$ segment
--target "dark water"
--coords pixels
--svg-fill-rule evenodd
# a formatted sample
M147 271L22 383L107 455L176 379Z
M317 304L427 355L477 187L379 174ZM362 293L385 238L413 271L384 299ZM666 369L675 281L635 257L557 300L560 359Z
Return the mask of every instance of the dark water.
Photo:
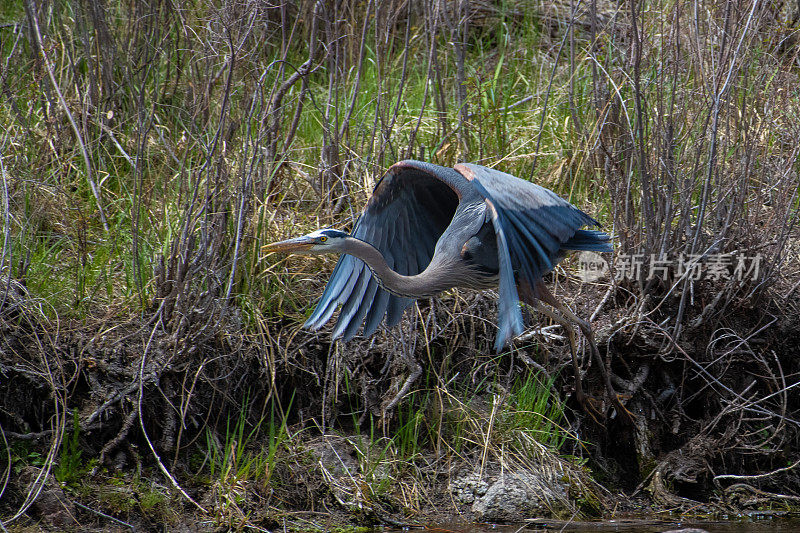
M434 533L532 533L536 532L549 533L561 531L568 533L658 533L689 528L695 528L713 533L800 533L800 519L771 519L741 519L728 521L664 520L612 520L600 522L574 522L542 521L513 525L498 525L484 524L449 526L431 526L419 530ZM414 530L389 529L385 533L397 533Z

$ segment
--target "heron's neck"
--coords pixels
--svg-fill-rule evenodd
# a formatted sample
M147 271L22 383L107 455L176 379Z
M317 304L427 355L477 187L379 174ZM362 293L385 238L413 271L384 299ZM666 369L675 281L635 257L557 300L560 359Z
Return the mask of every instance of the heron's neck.
M422 298L431 297L453 286L452 275L446 277L442 274L447 274L447 269L433 267L436 255L424 271L416 275L407 276L399 273L389 267L382 253L369 243L353 238L346 240L346 247L343 251L360 259L368 266L382 288L397 296L409 298Z

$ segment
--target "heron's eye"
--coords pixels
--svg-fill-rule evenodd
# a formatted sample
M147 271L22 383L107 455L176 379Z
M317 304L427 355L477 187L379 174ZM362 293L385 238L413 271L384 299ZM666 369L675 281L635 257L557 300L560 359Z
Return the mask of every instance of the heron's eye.
M320 238L320 242L326 242L328 238L327 236L321 236Z

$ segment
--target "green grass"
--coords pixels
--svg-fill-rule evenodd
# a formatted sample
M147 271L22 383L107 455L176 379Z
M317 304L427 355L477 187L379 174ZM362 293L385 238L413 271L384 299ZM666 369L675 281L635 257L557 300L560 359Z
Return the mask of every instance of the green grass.
M565 415L565 409L564 400L554 393L555 378L546 379L537 373L530 373L526 376L520 376L512 389L510 398L506 405L505 420L508 430L518 430L532 435L535 440L555 450L559 450L570 435L567 429L568 425Z
M53 470L53 473L56 480L66 485L73 485L79 482L89 469L82 460L82 452L79 439L80 435L79 417L77 411L74 414L72 431L63 439L58 462Z
M268 485L276 467L278 454L289 437L284 413L291 409L291 400L285 412L281 410L274 401L270 402L270 411L269 418L263 417L253 426L249 428L248 417L245 409L250 403L245 400L236 420L227 419L223 441L217 441L217 432L209 427L206 431L207 469L209 479L231 489L244 482L255 481L263 485Z
M87 496L94 496L105 511L117 516L125 516L137 512L141 513L154 523L173 523L177 515L170 494L164 488L139 475L128 476L121 473L117 473L105 479L102 484L83 487Z

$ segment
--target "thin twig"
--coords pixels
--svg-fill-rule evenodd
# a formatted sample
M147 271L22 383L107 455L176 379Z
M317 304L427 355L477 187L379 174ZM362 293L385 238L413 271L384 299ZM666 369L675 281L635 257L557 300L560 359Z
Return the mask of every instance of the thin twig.
M170 481L175 489L177 489L185 498L202 512L207 515L206 509L198 503L185 491L163 463L158 453L155 449L147 433L142 414L142 405L144 393L144 373L147 358L151 345L159 326L157 323L152 330L145 348L142 358L139 371L139 391L137 404L139 424L143 435L153 456L162 472Z
M570 30L574 22L576 14L583 0L578 0L571 13L568 29L564 36L556 53L547 88L545 94L545 99L541 114L536 146L533 159L530 170L529 179L533 180L534 175L538 160L541 140L544 130L544 124L547 113L547 109L554 79L557 71L558 61L562 51L570 35Z
M85 144L79 129L62 93L59 85L56 80L53 72L53 68L46 53L39 27L39 23L36 13L36 8L32 0L28 0L25 5L31 19L31 24L37 43L37 47L43 60L48 76L57 95L60 103L68 119L76 137L86 168L86 177L96 201L101 221L106 232L110 230L103 207L100 195L100 191L93 178L93 167Z
M71 502L78 507L102 517L124 527L128 528L132 531L136 531L136 529L133 525L116 518L96 509L91 508L77 501Z

